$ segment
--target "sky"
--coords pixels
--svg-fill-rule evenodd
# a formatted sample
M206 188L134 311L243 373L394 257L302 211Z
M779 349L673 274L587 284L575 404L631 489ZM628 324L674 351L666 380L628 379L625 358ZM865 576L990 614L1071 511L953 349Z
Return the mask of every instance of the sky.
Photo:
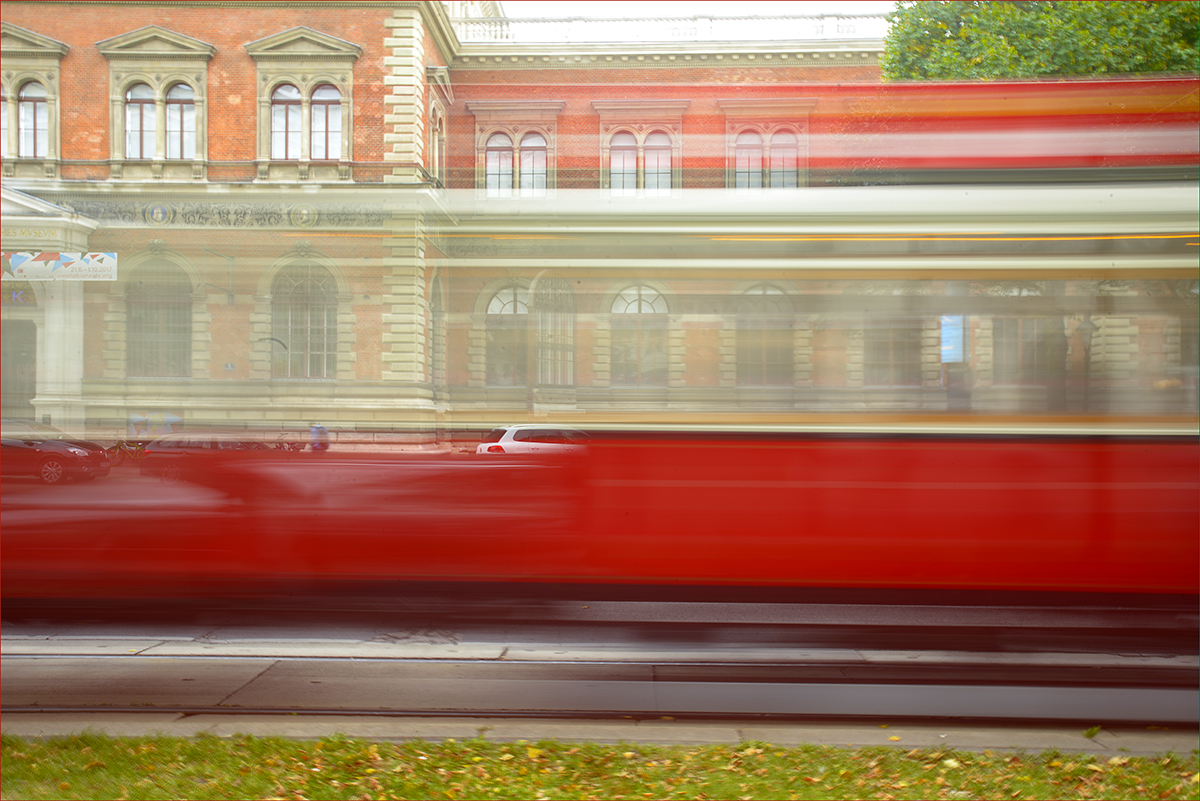
M737 3L727 0L501 0L505 15L511 18L552 17L628 18L714 16L763 16L772 15L803 16L827 14L883 14L894 9L896 3L891 0L746 0Z

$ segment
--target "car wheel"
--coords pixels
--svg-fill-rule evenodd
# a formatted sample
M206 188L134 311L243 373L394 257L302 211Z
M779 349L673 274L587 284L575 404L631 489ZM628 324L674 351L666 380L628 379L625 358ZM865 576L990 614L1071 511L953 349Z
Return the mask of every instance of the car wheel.
M162 468L160 472L160 480L164 483L172 484L179 481L181 473L180 466L173 464L169 464Z
M42 462L38 475L44 483L49 484L61 483L65 480L67 472L66 464L59 457L51 457Z

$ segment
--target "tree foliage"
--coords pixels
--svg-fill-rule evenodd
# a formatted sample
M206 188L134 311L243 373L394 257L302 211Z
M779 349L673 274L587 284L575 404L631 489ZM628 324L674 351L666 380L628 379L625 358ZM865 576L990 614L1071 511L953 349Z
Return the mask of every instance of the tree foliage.
M1200 68L1200 1L1170 0L1155 2L958 2L902 0L889 16L891 24L882 60L884 80L980 80L1050 76L1087 76L1173 72L1197 72Z

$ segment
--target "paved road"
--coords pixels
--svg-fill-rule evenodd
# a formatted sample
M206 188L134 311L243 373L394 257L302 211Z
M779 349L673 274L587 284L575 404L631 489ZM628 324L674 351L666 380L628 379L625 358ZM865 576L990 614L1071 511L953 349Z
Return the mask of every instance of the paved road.
M842 744L1139 753L1188 753L1197 746L1197 719L1196 656L1125 656L1101 654L940 652L768 646L755 649L706 644L523 643L517 646L469 641L437 632L363 638L324 630L323 635L200 628L153 638L147 628L121 633L92 626L51 631L30 624L6 627L1 644L3 731L28 736L67 734L90 728L115 734L271 734L308 738L338 732L354 736L391 739L487 736L496 739L735 743L745 740ZM996 718L1046 718L1040 725L998 725ZM1101 736L1084 737L1091 725L1105 725ZM1133 686L1118 687L1117 675L1133 676Z

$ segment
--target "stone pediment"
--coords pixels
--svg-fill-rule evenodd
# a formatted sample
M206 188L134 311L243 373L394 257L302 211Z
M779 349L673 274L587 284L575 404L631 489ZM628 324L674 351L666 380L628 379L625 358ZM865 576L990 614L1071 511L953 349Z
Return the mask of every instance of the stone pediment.
M0 50L4 58L19 57L52 57L60 60L69 50L69 45L3 21L0 25Z
M70 208L43 200L27 193L0 184L0 215L3 219L3 246L6 251L49 250L88 251L87 238L99 225L99 221L78 213Z
M12 189L6 186L0 186L0 214L6 221L12 218L28 219L32 218L51 219L65 219L73 216L73 212L69 209L40 199L21 191Z
M301 26L243 45L249 55L257 61L276 60L294 61L299 60L335 61L342 62L357 60L362 54L362 48L348 41Z
M98 42L97 47L107 59L151 59L156 60L185 58L210 60L217 50L214 46L188 36L174 32L158 26L148 26L132 32Z

